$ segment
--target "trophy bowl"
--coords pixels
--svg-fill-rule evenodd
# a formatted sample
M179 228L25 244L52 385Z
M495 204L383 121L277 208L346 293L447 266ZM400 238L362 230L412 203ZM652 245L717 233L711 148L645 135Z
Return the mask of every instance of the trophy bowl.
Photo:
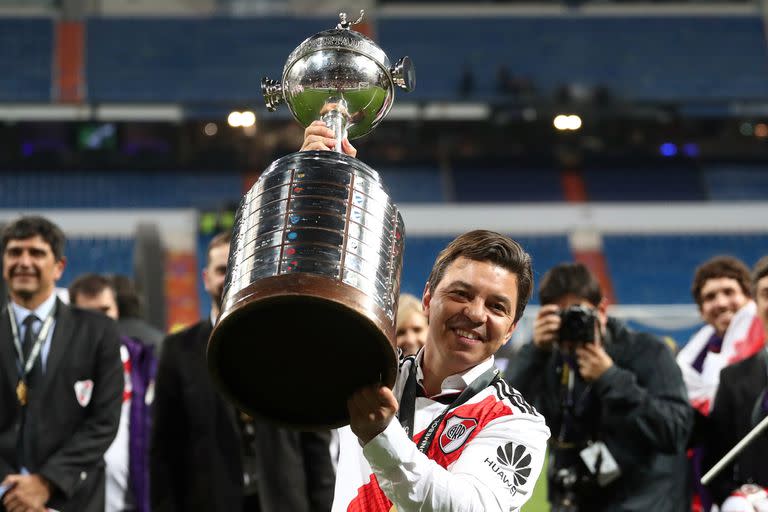
M338 143L335 151L307 151L290 154L273 162L241 201L234 226L221 312L210 338L207 351L209 370L220 391L241 410L279 424L305 430L335 427L348 423L347 400L360 387L380 383L392 387L396 376L395 322L404 244L404 223L375 169L341 152L340 140L368 134L384 117L392 106L395 87L411 90L414 83L413 67L407 57L391 67L385 54L374 42L353 30L342 13L339 26L306 39L288 58L281 83L264 78L262 89L268 110L286 102L295 118L305 127L320 118L334 131Z

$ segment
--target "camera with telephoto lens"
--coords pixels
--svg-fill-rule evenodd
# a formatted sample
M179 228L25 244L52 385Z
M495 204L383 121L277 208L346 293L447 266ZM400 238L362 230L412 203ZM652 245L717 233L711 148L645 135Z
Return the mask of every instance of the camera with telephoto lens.
M577 343L591 343L595 341L595 327L597 318L593 309L578 305L574 305L560 311L560 315L561 323L559 331L559 339L563 341L569 341Z

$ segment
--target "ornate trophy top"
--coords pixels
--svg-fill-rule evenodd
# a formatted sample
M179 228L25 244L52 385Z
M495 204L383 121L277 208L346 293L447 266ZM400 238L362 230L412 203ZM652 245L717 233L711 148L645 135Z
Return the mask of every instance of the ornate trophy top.
M348 29L352 25L356 25L361 23L364 16L364 9L360 9L360 14L357 20L353 22L347 22L347 13L342 11L339 15L340 21L336 28L339 29Z
M385 53L375 42L350 27L361 22L364 14L362 10L360 16L355 22L349 22L346 13L340 13L340 22L335 28L318 33L306 39L289 55L283 70L281 83L264 77L262 84L262 90L268 110L273 111L282 103L286 103L297 121L306 127L314 121L323 118L327 124L341 123L340 130L351 139L368 134L386 115L392 106L395 88L399 87L409 93L415 87L415 75L413 65L408 57L403 57L393 67ZM333 112L334 120L329 121L324 117Z

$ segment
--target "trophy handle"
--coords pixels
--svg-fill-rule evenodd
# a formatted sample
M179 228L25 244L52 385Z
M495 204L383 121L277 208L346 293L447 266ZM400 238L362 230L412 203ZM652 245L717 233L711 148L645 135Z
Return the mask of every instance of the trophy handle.
M411 60L408 56L404 56L389 70L395 85L407 92L413 91L415 87L415 68Z
M349 114L348 114L346 101L343 99L331 99L327 100L320 119L325 123L325 125L334 132L334 138L337 142L334 148L335 152L343 153L342 144L342 140L348 137Z
M262 93L267 110L271 112L276 111L278 106L285 101L282 89L282 84L265 76L261 83L261 87Z

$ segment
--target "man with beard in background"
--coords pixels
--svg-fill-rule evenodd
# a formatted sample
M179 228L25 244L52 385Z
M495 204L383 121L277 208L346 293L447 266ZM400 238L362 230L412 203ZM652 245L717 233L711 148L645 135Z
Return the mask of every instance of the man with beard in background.
M214 237L208 246L207 263L202 273L205 288L212 300L210 316L191 327L166 338L158 369L150 460L152 508L154 512L183 511L203 511L318 512L330 510L333 493L334 477L329 448L330 433L324 432L305 433L275 427L241 413L221 397L209 376L206 360L206 347L214 324L220 313L231 235L224 232Z

